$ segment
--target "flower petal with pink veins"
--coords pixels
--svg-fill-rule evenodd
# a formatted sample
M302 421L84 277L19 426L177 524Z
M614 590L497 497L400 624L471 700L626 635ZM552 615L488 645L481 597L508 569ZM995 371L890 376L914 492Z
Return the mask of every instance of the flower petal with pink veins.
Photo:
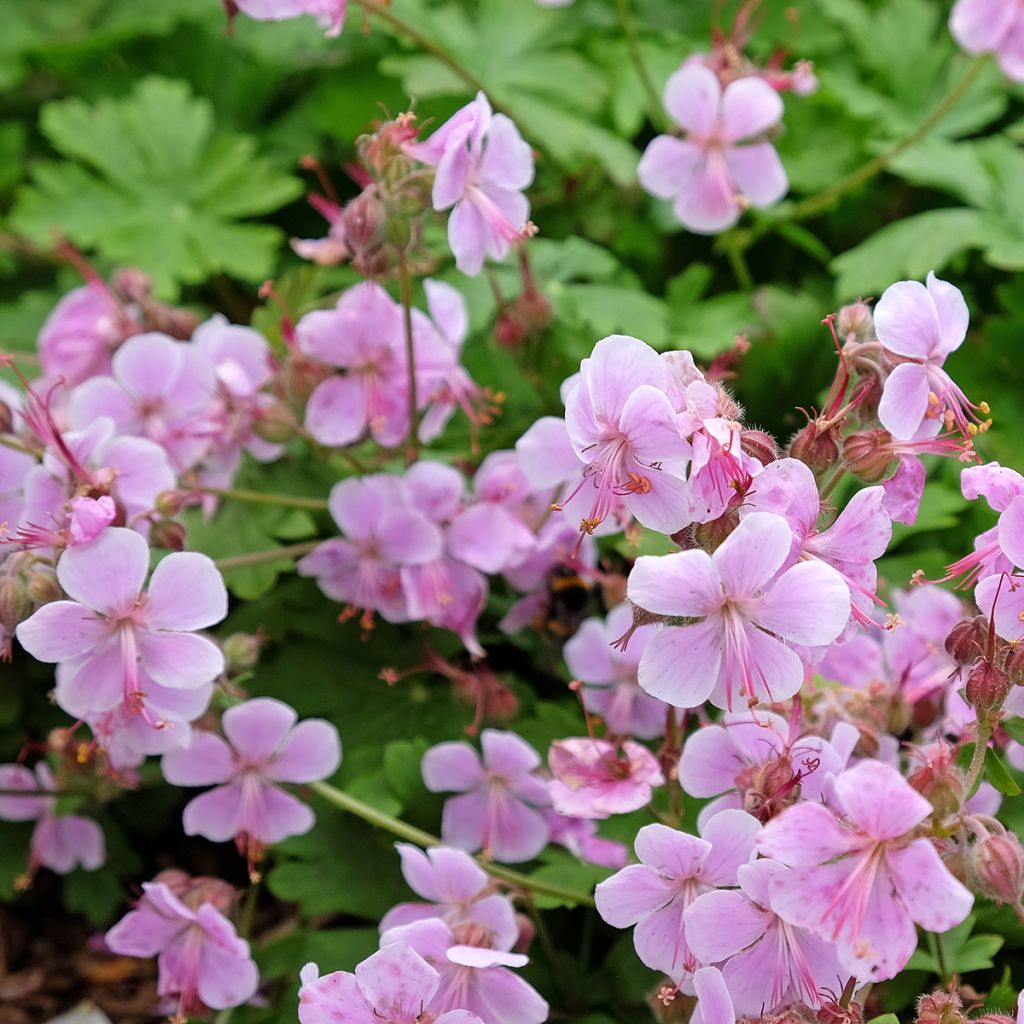
M546 416L536 421L516 443L515 451L522 472L533 486L539 488L557 486L582 469L582 463L571 445L564 418Z
M733 956L761 938L776 916L770 912L757 909L744 895L737 891L716 890L702 894L687 909L684 915L684 925L689 946L698 960L705 963L718 963Z
M820 804L807 802L794 805L766 824L757 841L758 850L763 857L771 858L792 866L812 865L824 863L853 849L855 841L853 834L840 826L833 814Z
M736 1024L736 1014L723 976L720 971L712 967L704 967L694 973L693 986L698 999L698 1006L694 1013L693 1024Z
M695 233L716 234L734 225L740 217L741 209L736 198L736 189L722 154L713 152L706 155L703 165L695 168L693 173L676 197L673 208L676 216L682 225Z
M983 579L975 589L975 600L979 608L992 617L997 634L1012 643L1024 638L1024 577L1017 575L1010 577L1015 585L1012 589L1008 581L1000 574L994 574Z
M449 245L456 259L456 266L463 273L474 277L483 267L488 238L487 226L478 207L466 199L462 199L455 207L449 217L448 226L448 237Z
M164 755L161 762L161 770L167 782L177 786L206 786L228 782L235 774L236 764L230 747L222 737L204 730L195 730L188 748L173 750Z
M653 139L646 148L637 167L637 178L644 190L658 199L669 200L678 195L703 165L705 158L704 151L696 144L668 135L660 135Z
M39 661L48 662L65 661L82 655L93 649L109 632L109 626L81 604L71 601L55 601L42 606L27 619L17 625L16 632L19 641L26 651Z
M595 902L601 918L614 927L621 928L631 927L648 914L666 905L675 896L676 888L672 879L667 879L649 866L641 864L627 866L611 877L599 883L595 890Z
M163 686L186 689L200 687L216 678L224 669L224 658L221 649L214 643L204 637L191 633L163 631L141 632L136 633L136 641L145 671L154 681Z
M778 92L759 76L753 75L734 80L724 90L721 107L722 135L727 142L735 143L764 133L781 120L783 113L783 102Z
M646 693L676 707L691 708L700 706L711 694L719 678L721 667L723 642L720 623L715 616L701 623L679 627L667 627L656 633L644 651L638 667L638 683Z
M564 645L563 654L570 672L574 678L590 684L610 684L616 677L616 669L612 660L602 620L594 617L585 620L577 631Z
M939 318L933 298L928 289L918 281L900 281L888 287L874 307L874 323L877 336L885 349L896 355L919 360L928 360L940 355L941 337Z
M234 929L211 904L206 903L197 912L197 918L207 932L207 939L202 948L196 980L198 994L203 1003L213 1009L218 1010L243 1004L255 995L259 984L259 973L256 965L249 955L247 943L235 936L236 946L230 946L226 943L210 941L209 933L218 917L234 936Z
M93 610L109 616L119 617L128 614L132 610L145 581L149 566L149 548L144 538L134 531L119 527L105 529L93 542L67 549L57 563L57 581L72 599Z
M600 421L610 425L619 423L629 400L637 389L645 385L658 389L664 388L667 382L667 370L659 354L648 344L632 336L610 335L598 341L583 366L583 374L593 411Z
M928 410L931 387L925 368L918 363L906 363L897 366L886 380L879 406L879 419L883 426L898 440L912 439L919 430Z
M886 857L889 873L895 888L914 921L927 931L938 933L947 931L963 922L973 906L974 898L970 891L953 876L940 858L935 848L927 838L913 840L906 848L887 850Z
M751 815L739 809L727 809L711 817L702 828L702 838L711 845L711 849L699 873L699 877L712 886L732 886L736 884L738 870L743 865L753 860L755 856L757 838L762 830L761 824Z
M801 645L820 646L832 643L840 634L850 615L850 595L848 587L835 569L821 561L811 561L797 564L782 574L768 590L752 618L760 625L787 640Z
M745 766L745 762L739 755L730 737L729 730L720 725L710 725L700 728L687 739L678 764L678 777L680 785L687 794L701 798L716 796L736 788L736 776Z
M642 863L656 869L658 873L668 878L683 879L694 877L698 874L711 851L710 841L660 824L653 824L642 827L635 838L634 847Z
M225 735L242 759L252 763L267 762L281 746L297 721L297 716L294 710L286 704L273 698L262 697L248 700L229 709L223 714L222 725Z
M661 971L678 984L696 965L685 939L682 915L686 907L685 896L679 895L672 903L642 919L634 929L634 947L640 960L652 970Z
M932 813L932 805L907 782L901 774L889 765L876 761L863 761L836 777L835 794L840 805L859 827L873 839L881 840L897 838L908 832Z
M635 605L654 614L676 616L703 617L720 608L724 600L722 584L716 564L706 552L697 549L660 556L642 556L637 559L627 581L628 599Z
M689 488L687 482L664 467L660 470L642 467L638 475L647 481L648 489L628 492L621 497L626 508L640 524L658 532L671 535L691 523Z
M366 392L360 381L356 378L333 376L318 384L311 395L306 408L305 425L316 440L325 445L335 447L345 446L357 440L366 431L367 421Z
M473 979L468 989L467 1010L488 1024L541 1024L549 1018L549 1005L528 982L512 971L501 967L481 970Z
M241 809L243 795L241 783L236 781L207 791L194 798L185 806L183 814L183 828L186 835L200 835L214 842L224 842L234 839L239 832Z
M301 1024L380 1024L379 1019L359 988L354 973L339 971L319 977L315 965L307 963L300 975L302 983L299 993L298 1017Z
M752 205L758 207L768 207L779 201L787 192L789 185L788 178L775 148L769 141L746 145L729 147L723 152L729 174L741 195Z
M437 991L440 979L437 971L409 946L402 944L394 944L381 949L356 966L355 975L360 989L379 1017L386 1021L401 1022L415 1022Z
M202 554L191 552L176 552L165 556L154 570L148 588L145 621L152 628L170 630L189 631L207 628L223 620L227 613L227 593L221 574L211 559Z
M533 747L515 733L490 729L486 729L481 733L482 758L488 772L511 778L533 771L542 765L540 756Z
M713 560L727 594L732 600L752 597L769 583L789 555L792 543L792 532L784 517L770 513L754 513L745 517L713 554Z
M300 784L322 780L334 774L341 762L341 746L337 730L331 723L321 719L305 719L297 723L287 735L266 769L266 777L273 781Z
M692 65L678 70L668 79L663 97L666 110L675 122L689 132L705 136L714 130L718 120L722 93L718 78L711 70L702 65Z

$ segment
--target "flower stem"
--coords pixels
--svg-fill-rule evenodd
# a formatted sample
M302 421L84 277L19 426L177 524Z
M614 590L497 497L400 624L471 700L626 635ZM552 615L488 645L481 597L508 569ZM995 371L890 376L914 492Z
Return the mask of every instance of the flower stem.
M822 211L846 193L855 189L886 168L891 161L926 136L963 97L974 83L987 62L987 55L983 54L974 59L956 84L938 103L916 129L885 151L867 162L834 184L797 203L791 212L789 220L805 219Z
M417 46L443 63L473 91L485 91L484 85L474 74L464 67L446 50L426 34L420 31L390 10L386 4L375 0L354 0L368 14L376 17L396 31L404 35ZM495 109L499 109L496 104L492 104Z
M722 237L721 242L741 290L748 293L754 290L754 281L744 255L744 246L741 242L739 236L732 231Z
M645 62L640 47L630 0L617 0L618 16L630 57L647 98L651 123L660 130L666 126L661 99L655 86Z
M441 839L381 811L343 791L325 782L314 782L310 788L334 806L355 815L375 827L389 832L399 838L425 848L442 845ZM580 905L592 907L594 903L592 895L535 879L515 871L479 858L475 858L482 868L493 877L521 890L568 901Z
M296 559L309 553L323 542L319 540L312 540L265 550L230 556L215 560L214 564L221 570L230 570L282 559Z
M950 980L950 974L947 963L943 944L942 935L938 933L929 933L929 940L938 970L940 981L945 985Z
M983 770L989 740L992 730L991 724L983 720L978 722L975 745L965 782L965 793L972 794Z
M192 492L259 504L315 510L328 510L328 503L325 499L268 493L253 490L220 488L196 485L190 488Z
M408 381L409 427L407 437L406 454L407 464L411 465L418 458L419 450L418 432L419 422L413 326L412 319L412 289L411 278L405 252L401 250L398 255L398 266L401 302L403 315Z

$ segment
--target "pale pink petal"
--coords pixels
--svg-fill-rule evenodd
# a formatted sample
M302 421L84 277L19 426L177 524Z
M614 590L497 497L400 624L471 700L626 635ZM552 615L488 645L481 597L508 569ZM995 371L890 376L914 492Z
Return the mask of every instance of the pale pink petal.
M472 166L473 155L465 144L448 147L438 162L432 190L432 202L434 209L439 211L447 209L463 198L466 188L468 175Z
M660 971L677 983L687 974L691 954L686 943L682 917L686 905L684 897L678 897L664 909L657 910L641 920L634 929L634 946L640 960L653 970Z
M138 400L162 399L173 385L181 369L182 353L179 344L166 335L156 332L151 332L132 337L114 353L112 360L114 376L122 386Z
M241 757L251 763L267 762L279 748L297 721L296 712L286 704L273 698L262 697L251 699L227 709L222 720L222 727L228 740Z
M998 635L1012 643L1024 638L1024 578L1014 575L1008 581L999 573L984 578L975 590L975 600L979 608L991 615ZM1015 586L1010 586L1011 580Z
M483 849L488 837L488 825L490 809L489 794L485 791L470 791L448 799L445 803L442 814L441 836L445 843L470 852L475 852Z
M726 983L720 971L712 967L704 967L695 972L693 979L693 986L698 999L698 1007L700 1011L700 1021L694 1024L735 1024L736 1016Z
M696 169L676 198L673 210L683 226L696 233L713 234L723 231L735 224L740 217L741 209L736 198L736 188L729 175L723 154L711 152L707 155L703 166Z
M690 509L690 492L686 481L663 468L659 470L643 467L644 471L638 475L647 480L649 486L648 490L632 491L622 496L623 503L640 524L658 532L670 535L690 524L692 520Z
M974 898L970 891L954 877L943 863L931 841L921 837L902 849L886 849L886 862L895 888L914 921L927 931L939 933L947 931L963 922L972 908Z
M691 878L697 875L711 851L710 841L658 824L653 824L642 827L636 837L634 845L637 855L643 863L654 868L664 876L679 879Z
M627 403L637 389L645 385L658 389L663 388L667 381L667 372L664 362L653 348L641 340L631 336L611 335L597 342L583 368L583 376L587 386L585 394L592 404L593 413L611 423L619 422L624 415ZM569 409L573 402L567 399L567 422L569 418Z
M515 448L520 467L532 485L539 488L556 486L580 471L582 465L571 444L564 419L549 416L538 419L516 443Z
M488 729L481 733L482 758L488 772L513 779L517 776L534 771L541 766L542 760L536 750L514 732L510 732Z
M240 830L243 795L241 782L237 781L207 791L192 799L185 807L183 814L183 828L186 835L200 835L214 842L224 842L234 839Z
M0 819L8 821L18 821L33 820L47 813L51 805L52 798L38 795L40 787L34 774L30 769L18 764L0 765L0 788L8 790L24 790L27 796L19 796L7 794L0 796Z
M999 518L998 525L998 537L1001 550L1015 566L1024 567L1024 495L1014 498Z
M763 588L776 574L789 554L792 544L792 532L784 517L773 514L757 512L745 517L714 553L713 560L727 594L733 599L751 597Z
M725 150L724 156L729 175L737 187L738 191L754 207L767 207L777 202L786 194L789 185L787 176L775 147L769 141L747 145L730 147Z
M969 311L961 291L949 282L937 278L933 272L929 272L926 279L926 288L935 306L939 327L939 341L935 350L935 356L944 356L960 347L965 338L969 322Z
M699 550L690 550L662 556L642 556L637 559L628 577L627 590L629 600L635 605L654 614L693 617L703 617L720 608L724 601L722 584L716 564L706 552Z
M926 469L921 459L911 456L902 456L900 460L895 474L883 483L884 497L884 509L893 521L911 525L915 523L923 495L926 478Z
M666 200L672 199L685 188L692 177L703 165L705 157L702 149L694 143L666 135L660 135L653 139L646 148L637 167L637 178L644 190L659 199Z
M403 509L392 509L377 523L377 532L382 556L392 563L400 565L420 564L431 561L441 556L443 544L442 534L435 524L416 512Z
M481 502L462 511L445 530L445 547L453 557L487 573L494 574L521 561L534 545L534 534L525 524L505 508L490 502Z
M727 809L711 817L702 828L702 837L712 847L700 871L700 878L712 886L731 886L736 884L737 872L740 866L752 860L756 855L757 839L762 830L761 824L751 815L741 810Z
M148 626L155 629L189 631L206 628L223 620L227 613L227 592L221 575L211 559L205 555L192 552L176 552L166 556L154 570L148 587L145 620Z
M875 982L891 979L903 970L917 946L917 931L910 916L899 900L893 899L891 882L881 871L876 877L867 900L859 932L855 931L849 922L845 922L844 933L836 944L841 964L860 979Z
M950 30L959 45L969 53L976 53L998 49L1014 21L1017 11L1014 5L1003 0L959 0L954 6L950 18Z
M722 134L725 141L734 143L764 133L781 120L783 112L783 102L778 92L759 76L752 75L735 80L726 87L722 96L721 109Z
M383 948L356 966L355 973L359 987L378 1015L386 1021L403 1022L416 1021L437 990L440 979L438 973L417 953L405 944L393 944Z
M44 605L16 627L16 636L26 651L38 660L46 662L60 662L82 655L93 649L110 630L108 625L96 617L87 607L72 601L56 601Z
M483 770L479 755L468 743L459 741L439 744L426 751L423 758L421 767L424 783L431 792L465 792L478 786L483 781Z
M722 94L717 76L709 69L702 65L692 65L683 68L673 74L666 84L664 95L665 108L674 121L689 132L701 135L709 134L716 126Z
M931 359L940 343L940 328L935 304L926 287L918 281L900 281L888 287L876 305L874 311L874 324L878 339L886 349L896 355L923 360Z
M745 766L745 762L739 755L731 739L729 730L720 725L710 725L699 729L686 740L678 766L678 780L685 792L699 798L715 796L735 788L737 775Z
M363 386L356 379L334 376L318 384L310 397L305 414L305 425L316 440L325 445L335 447L345 446L355 441L365 432L367 425L366 396Z
M158 683L163 686L186 689L199 687L219 676L224 671L224 657L222 651L215 643L199 635L188 633L158 631L154 632L137 632L136 639L139 653L146 672Z
M149 565L149 548L145 540L133 530L118 527L106 529L92 542L67 549L57 564L57 578L62 587L72 599L89 608L106 615L121 616L132 610L145 580Z
M761 702L770 703L786 700L799 691L804 679L804 666L799 656L782 642L746 621L741 619L742 650L738 652L727 650L723 658L718 683L710 698L717 707L731 711L736 701L746 701L752 697ZM748 679L751 692L738 688L733 681Z
M448 226L448 241L456 261L456 266L463 273L474 277L483 267L488 238L488 231L483 217L476 204L463 200L456 205L449 217Z
M675 894L674 883L646 865L629 865L595 887L595 901L599 913L606 922L616 928L632 927L647 914L667 904Z
M236 767L231 749L222 737L204 730L194 730L189 747L170 751L162 757L161 769L165 779L174 786L204 786L224 783L230 780L236 771Z
M341 747L337 729L330 723L321 719L306 719L296 724L287 735L266 769L266 777L274 781L300 784L327 779L334 774L341 762Z
M792 806L766 824L756 843L761 855L794 866L821 864L849 851L854 845L854 835L840 826L833 814L820 804L807 802Z
M592 684L609 684L616 678L616 670L612 660L603 621L597 618L586 619L576 632L563 646L563 656L573 678Z
M490 828L484 844L485 852L496 860L511 863L516 863L532 859L542 851L549 841L550 833L546 820L540 812L517 799L506 791L496 789L491 792L489 812L490 816Z
M204 943L197 973L197 989L200 999L213 1010L241 1005L255 995L259 982L258 971L250 956L248 943L238 937L234 927L211 903L204 903L196 913L196 919L204 933Z
M498 967L481 971L468 993L468 1012L477 1014L478 1022L485 1021L489 1024L541 1024L549 1018L549 1007L546 1001L522 978L513 971ZM459 1024L465 1024L465 1019L470 1014L464 1014Z
M486 147L481 162L481 178L489 184L512 190L524 190L532 183L534 176L534 161L532 148L523 139L513 121L506 114L493 114L487 129Z
M896 367L885 382L881 401L879 405L879 419L883 426L896 438L902 440L913 438L920 428L928 409L931 386L924 367L916 363L906 363Z
M380 1024L379 1019L363 995L353 973L338 971L319 977L315 965L307 963L300 975L302 983L299 993L298 1017L301 1024Z
M896 769L878 761L862 761L836 778L835 793L840 804L861 829L874 839L891 839L904 835L933 812L931 804L908 783Z
M842 578L834 568L820 561L798 563L781 575L770 588L751 617L761 626L794 643L812 646L822 646L833 642L840 634L850 615L850 592Z
M692 708L700 706L710 695L719 677L723 644L719 622L707 619L704 623L679 627L667 627L657 633L645 649L638 668L638 683L646 693L676 707Z
M101 416L108 416L122 429L136 421L137 409L135 402L112 377L95 377L74 388L68 399L68 412L69 424L73 430L83 430Z
M717 890L700 895L684 912L684 925L688 944L698 960L704 963L718 963L736 954L762 937L774 918L774 914L758 909L738 891Z

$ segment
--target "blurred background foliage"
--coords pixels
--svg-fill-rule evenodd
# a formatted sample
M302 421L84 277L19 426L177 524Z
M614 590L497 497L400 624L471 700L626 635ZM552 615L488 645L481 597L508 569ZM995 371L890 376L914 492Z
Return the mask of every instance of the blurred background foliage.
M996 426L978 442L982 458L1016 462L1024 445L1024 363L1019 356L1024 300L1024 122L1021 95L990 62L952 109L877 176L806 217L800 205L914 131L969 68L946 30L947 5L932 0L763 0L748 53L761 62L777 50L814 62L822 88L806 99L789 95L779 149L791 182L791 199L716 240L685 233L634 182L638 155L657 129L612 0L580 0L566 9L543 8L528 0L391 0L388 10L464 69L462 74L353 2L343 36L326 40L310 18L275 24L226 19L218 0L6 0L0 34L0 346L30 353L43 318L78 276L53 254L55 231L75 244L101 273L133 265L150 274L161 297L258 326L279 343L278 311L261 305L257 287L270 276L295 314L324 304L356 278L348 268L314 268L291 254L287 239L322 235L323 225L303 196L318 185L299 160L315 154L344 198L359 191L345 174L357 137L383 116L414 107L421 121L441 122L471 95L470 78L515 119L538 155L532 214L541 234L528 245L534 273L556 316L541 341L511 352L492 337L497 305L488 280L439 271L467 294L473 322L465 361L478 380L505 393L503 416L483 436L485 450L508 447L539 414L559 411L558 384L606 333L631 333L662 349L687 347L706 362L745 335L752 344L735 385L751 419L786 440L831 378L835 353L821 317L858 296L874 297L895 279L939 271L963 289L972 308L972 334L948 367L972 398L990 402ZM346 748L338 785L381 808L436 831L440 803L419 781L419 756L429 743L458 737L474 716L443 678L421 673L390 687L377 678L381 668L416 665L423 642L457 655L446 636L379 624L365 640L284 559L226 575L237 602L221 634L262 630L268 647L247 687L337 723ZM317 829L277 850L256 917L261 969L273 983L271 1006L238 1012L236 1021L293 1021L297 967L311 958L331 969L349 966L376 947L375 920L406 893L388 838L319 804ZM112 857L99 873L40 878L17 906L42 921L58 898L95 928L118 916L132 885L171 865L243 879L232 850L182 838L176 820L187 794L157 785L152 764L140 790L110 803L101 814ZM623 938L580 909L550 916L553 948L530 965L530 979L577 1020L648 1019L643 1002L652 980ZM506 639L494 625L512 598L497 588L481 635L496 671L520 701L516 728L539 747L582 729L555 647L536 635ZM990 519L960 499L956 465L938 467L915 528L900 528L881 572L897 587L918 567L933 575ZM687 55L707 48L712 24L728 29L737 5L703 0L633 0L641 53L658 88ZM219 558L334 532L325 516L226 504L212 525L192 522L189 544ZM0 738L6 759L61 721L46 699L51 669L20 659L0 670ZM237 486L322 496L346 468L297 453L275 465L246 469ZM0 894L9 899L24 860L24 827L4 824L0 845ZM588 888L602 873L554 851L534 870ZM1024 947L1024 934L1008 915L985 909L978 927ZM469 452L467 431L454 425L431 454L453 460ZM989 971L992 945L962 950L962 971ZM736 280L728 247L745 245L753 289ZM922 979L909 971L892 989L890 1007L899 1010ZM520 277L512 260L495 275L506 298L515 296ZM640 822L629 816L610 822L607 834L630 840Z

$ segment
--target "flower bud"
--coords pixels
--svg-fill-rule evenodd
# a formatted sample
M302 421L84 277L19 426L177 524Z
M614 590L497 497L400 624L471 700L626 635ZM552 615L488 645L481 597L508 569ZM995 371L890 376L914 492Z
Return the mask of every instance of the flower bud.
M517 929L517 937L512 951L524 954L528 952L531 946L535 936L535 926L532 920L528 915L519 912L515 916L515 922Z
M252 426L253 433L267 442L278 444L284 443L295 436L297 426L295 418L289 407L281 401L276 401L260 411Z
M281 366L280 381L287 396L299 403L305 403L319 384L332 374L329 368L297 351L290 351Z
M958 665L963 666L972 663L985 648L988 625L986 618L981 614L970 619L965 619L954 626L944 642L946 652Z
M923 762L908 775L909 784L929 801L939 819L945 819L958 814L966 795L964 775L956 765L956 751L951 745L940 742L918 752Z
M1008 832L1004 834L992 834L974 844L969 854L969 877L973 888L999 904L1006 903L1013 905L1020 903L1024 889L1024 849L1016 836Z
M534 332L542 330L550 324L552 319L552 310L549 301L535 286L529 285L513 303L515 313L523 325L529 330Z
M1018 685L1024 684L1024 643L1007 644L1008 649L1003 662L1003 666L1013 685Z
M695 537L699 546L709 553L714 552L736 528L739 524L739 514L738 507L731 507L717 519L696 525Z
M867 483L877 483L884 479L890 471L894 458L891 448L891 436L887 431L880 429L866 429L851 433L844 439L843 452L845 461L851 472L860 480Z
M835 999L827 999L821 1006L814 1017L819 1024L861 1024L864 1016L863 1007L861 1003L851 999L848 1005L844 1005Z
M151 546L177 552L183 551L186 545L187 535L186 528L180 523L171 519L161 519L152 524L149 537Z
M836 331L839 338L845 341L851 341L862 342L874 337L874 327L872 311L865 301L859 300L841 308L836 319Z
M388 220L386 208L377 195L376 186L370 186L345 206L341 218L345 240L351 255L351 260L356 269L367 276L386 270L387 256L383 248L387 239Z
M965 1017L962 1006L962 1001L957 993L944 990L938 990L932 993L920 996L917 1006L917 1015L914 1024L963 1024Z
M773 437L765 431L758 429L745 429L740 434L741 447L744 452L755 459L764 466L778 459L779 453L778 445Z
M840 454L839 444L833 428L821 429L817 420L812 420L792 438L789 447L789 456L805 463L815 475L819 476L830 468L838 461Z
M209 903L223 913L230 913L237 901L239 893L235 887L220 879L206 876L201 876L189 880L186 884L183 892L178 893L179 897L185 905L194 910L198 910L203 904Z
M528 333L527 327L513 309L507 309L500 314L495 327L495 339L501 347L512 350L519 348L526 340Z
M40 568L31 572L28 577L27 592L32 602L36 605L42 605L60 599L62 593L53 570Z
M228 671L235 673L252 669L257 664L263 641L259 635L239 632L227 637L223 642L222 647Z
M1001 707L1008 694L1011 684L1006 672L987 661L979 660L968 675L965 691L965 697L968 704L976 710L979 714L996 711Z
M132 267L118 269L113 276L112 285L117 294L127 302L140 304L148 301L152 295L153 285L152 279L142 270Z

